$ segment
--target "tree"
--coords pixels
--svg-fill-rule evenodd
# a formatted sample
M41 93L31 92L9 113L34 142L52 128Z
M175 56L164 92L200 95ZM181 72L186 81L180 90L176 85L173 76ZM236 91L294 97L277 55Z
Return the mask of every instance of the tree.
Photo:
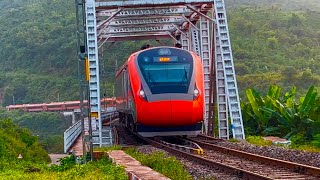
M288 25L289 27L294 26L296 27L301 25L302 23L302 19L299 17L300 16L295 13L292 13L291 17L288 19Z
M267 39L268 48L269 46L271 49L275 49L278 45L278 39L275 37L271 37Z

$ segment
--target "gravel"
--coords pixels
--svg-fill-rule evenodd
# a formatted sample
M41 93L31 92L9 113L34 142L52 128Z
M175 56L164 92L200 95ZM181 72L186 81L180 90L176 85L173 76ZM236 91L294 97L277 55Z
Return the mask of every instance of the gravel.
M183 165L187 172L189 172L193 178L193 179L198 180L212 180L216 179L223 180L239 180L242 178L239 178L235 175L230 174L226 174L226 172L206 166L207 165L202 165L193 161L191 161L181 157L176 157ZM165 154L169 156L169 153L161 149L159 149L149 145L143 145L145 146L141 146L137 147L137 150L141 153L146 154L150 154L156 151L164 152Z
M318 167L320 167L320 153L314 153L288 149L284 147L272 146L257 146L249 144L245 142L236 142L220 141L215 144L225 147L227 147L247 152L261 155L288 161ZM214 169L180 157L176 157L184 166L186 170L190 173L195 180L212 179L232 179L236 180L242 178L238 178L236 175L228 174L218 169ZM145 145L137 148L140 153L149 154L155 151L160 151L168 154L167 152L161 149L156 148L149 145Z
M235 142L221 141L216 143L216 144L221 146L235 149L251 153L269 157L284 160L286 161L299 163L316 167L320 167L320 153L314 153L297 150L293 150L285 148L286 147L272 146L257 146L243 142Z

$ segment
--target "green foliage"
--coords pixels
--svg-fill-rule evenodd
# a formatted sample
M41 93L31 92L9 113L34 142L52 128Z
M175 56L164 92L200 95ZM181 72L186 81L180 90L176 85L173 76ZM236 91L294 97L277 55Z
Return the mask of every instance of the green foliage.
M318 105L314 103L317 98L317 93L313 91L315 87L311 86L305 97L301 99L300 105L295 106L291 107L286 106L287 102L283 104L276 99L273 99L275 105L274 109L266 108L260 108L263 110L270 113L275 117L276 117L280 124L279 126L273 129L274 130L281 131L282 135L288 139L292 136L301 133L303 133L307 139L312 139L312 132L314 127L314 120L310 119L309 116L311 109Z
M154 152L148 155L140 153L135 149L131 148L130 148L125 151L125 152L133 157L139 161L144 165L149 167L173 180L180 180L191 179L191 175L187 173L180 162L173 157L169 157L167 156L162 152Z
M49 1L47 0L43 1L25 0L27 1L15 0L14 2L10 0L3 0L0 2L2 9L0 16L0 24L6 24L0 27L1 32L0 37L0 52L2 56L0 60L0 89L3 88L5 93L4 105L8 105L13 103L13 95L15 99L15 104L30 103L40 103L54 101L58 101L58 95L62 101L78 99L78 91L79 87L77 79L76 42L76 34L75 8L74 1L66 1L59 0Z
M304 11L285 11L261 5L267 2L253 1L249 2L245 0L244 4L249 3L260 5L261 7L247 7L235 6L238 8L230 8L228 13L230 33L235 62L238 84L241 97L245 96L244 90L254 86L256 90L261 91L267 88L271 84L280 84L284 91L289 91L291 86L296 85L298 89L297 95L302 95L312 85L318 85L320 82L320 44L319 35L320 24L315 18L320 19L320 12ZM233 7L234 4L238 4L244 0L241 0L228 5ZM288 3L294 4L292 1Z
M310 10L319 11L320 5L318 0L306 0L302 1L298 0L289 0L291 1L285 0L226 0L227 6L228 7L232 9L234 8L245 7L250 7L254 8L261 7L266 7L274 9L291 10Z
M52 153L63 153L63 134L66 129L71 125L71 120L69 121L62 115L58 113L47 112L31 113L20 111L6 111L0 109L0 117L3 117L12 119L14 123L18 124L21 127L27 128L31 130L32 134L38 138L41 144L47 152Z
M96 179L120 180L124 180L129 179L123 168L119 166L114 165L110 160L104 159L98 161L92 162L85 164L75 164L70 157L63 160L64 164L60 167L55 165L49 167L45 164L25 164L27 163L22 164L20 163L17 167L14 163L13 166L8 166L0 172L0 179L34 179L38 180L47 179L51 180L62 179L89 179L87 180Z
M0 61L2 65L0 70L27 70L32 73L37 73L41 72L45 73L56 74L61 73L65 74L65 67L69 68L68 75L71 72L76 73L76 68L72 68L76 63L74 56L76 50L75 25L75 14L74 2L65 2L61 0L49 1L21 1L16 5L11 5L12 1L8 0L3 0L3 3L9 5L10 7L4 8L0 13L0 24L6 24L6 27L1 28L2 32L0 36L2 40L0 43L0 51L3 56Z
M315 136L314 134L314 140L311 142L312 144L313 145L319 148L320 148L320 134L316 134Z
M117 145L112 145L114 146L106 147L102 147L94 148L94 151L100 151L107 152L113 150L120 150L123 148L121 146Z
M123 168L112 164L111 160L103 159L99 161L78 165L76 165L74 156L63 158L60 166L54 165L48 167L47 163L50 159L48 155L39 143L37 137L31 135L29 130L20 128L11 121L13 120L5 119L0 119L0 179L40 179L38 180L47 179L99 179L122 180L128 179L128 178ZM20 153L24 157L21 159L17 159Z
M73 155L65 157L61 159L60 160L60 165L52 165L50 168L51 171L65 171L71 168L76 165L76 157Z
M41 75L32 75L18 71L13 72L15 73L9 72L4 75L5 79L10 79L10 81L4 83L5 90L4 93L4 105L21 104L44 103L60 101L65 101L78 99L78 94L76 93L79 87L76 75L67 77L65 76ZM1 75L1 68L0 73Z
M293 135L290 140L291 140L291 147L297 147L303 144L305 144L306 139L305 138L304 134L300 133L299 134Z
M286 138L287 139L291 139L293 147L304 145L308 145L314 139L313 145L317 144L318 135L320 132L320 116L319 111L320 103L320 98L314 88L314 86L311 86L305 96L298 101L295 100L296 87L293 87L291 91L285 93L281 97L281 89L279 86L271 85L267 94L266 97L262 97L258 92L253 89L247 89L248 102L241 101L241 105L246 133L250 135L274 135Z
M265 140L260 136L250 136L250 135L246 137L246 141L250 143L251 144L257 145L260 146L268 146L272 145L272 141L266 140Z
M290 148L298 150L301 150L311 152L320 152L320 143L319 135L315 135L314 138L314 139L310 144L310 140L307 140L304 134L300 133L293 136L292 137L290 140L291 140L291 143Z
M68 156L70 157L66 157L61 160L61 165L52 165L49 169L49 171L54 172L55 172L59 175L61 173L65 174L69 178L73 178L94 179L112 179L116 180L121 179L127 179L127 175L125 173L123 168L122 167L113 165L111 160L104 158L100 160L93 162L89 162L86 164L82 164L80 165L76 164L75 156ZM90 171L94 171L95 172L90 172ZM94 174L97 173L99 174Z
M231 138L232 139L227 140L230 142L235 142L233 143L237 142L240 142L240 140Z
M13 161L17 161L19 153L24 158L20 161L37 162L49 162L50 159L46 151L43 149L38 141L37 137L33 136L29 130L20 128L16 125L9 119L0 119L0 161L6 162ZM4 167L0 167L0 169L2 168Z
M273 99L279 99L281 91L281 89L279 86L271 85L269 88L266 98L263 98L260 94L260 93L253 89L247 89L246 92L248 103L244 103L242 102L241 106L243 111L243 115L245 120L247 124L250 124L251 129L249 133L258 134L267 133L270 129L267 128L274 125L274 120L271 113L267 111L263 111L260 107L273 108L274 104Z
M64 140L63 133L61 134L56 134L58 135L50 134L39 137L40 139L40 141L45 150L49 153L63 153L64 149ZM34 131L37 132L37 130Z

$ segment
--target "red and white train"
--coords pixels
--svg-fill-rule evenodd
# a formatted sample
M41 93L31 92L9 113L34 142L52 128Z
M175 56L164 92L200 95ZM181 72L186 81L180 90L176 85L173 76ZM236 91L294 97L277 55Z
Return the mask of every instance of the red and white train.
M178 135L195 136L200 133L202 127L204 110L204 86L202 62L199 56L192 52L173 47L156 47L139 51L131 55L122 67L116 74L116 107L120 118L120 122L124 123L127 127L145 137L164 136L173 136Z

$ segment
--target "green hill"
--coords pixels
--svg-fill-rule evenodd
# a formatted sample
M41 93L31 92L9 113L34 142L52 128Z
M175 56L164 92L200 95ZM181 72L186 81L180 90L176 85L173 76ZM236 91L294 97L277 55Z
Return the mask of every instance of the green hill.
M18 158L18 154L22 155L24 161L37 162L35 163L44 162L49 162L50 159L47 153L41 146L38 141L37 137L33 136L29 130L20 128L16 125L9 119L0 119L0 172L2 167L2 162L16 161Z
M4 94L4 105L13 104L13 95L16 104L27 103L40 103L44 102L57 101L58 95L61 100L67 100L78 99L77 62L76 58L75 13L74 1L65 1L59 0L55 1L45 0L1 0L0 5L1 9L0 14L0 40L0 54L3 56L0 59L0 89Z
M304 11L282 11L277 9L253 8L241 8L239 9L230 10L229 17L230 30L235 60L236 71L241 92L249 87L254 87L264 91L271 84L278 84L288 90L295 84L299 90L305 91L311 84L319 87L320 77L320 22L316 19L320 19L320 12Z
M297 0L225 0L226 3L228 8L232 8L245 7L245 6L250 7L271 7L280 9L285 10L308 10L319 11L320 5L319 1L317 0L303 0L305 1Z

